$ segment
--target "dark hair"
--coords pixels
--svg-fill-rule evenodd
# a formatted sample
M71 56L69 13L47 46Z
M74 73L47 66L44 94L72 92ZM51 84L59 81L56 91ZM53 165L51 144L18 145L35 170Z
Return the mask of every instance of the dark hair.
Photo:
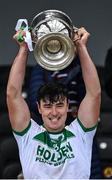
M47 100L51 102L52 103L57 102L59 100L64 100L66 96L68 102L68 92L67 88L64 84L55 82L51 82L46 84L45 84L40 87L38 91L38 103L40 103L40 100L47 101Z

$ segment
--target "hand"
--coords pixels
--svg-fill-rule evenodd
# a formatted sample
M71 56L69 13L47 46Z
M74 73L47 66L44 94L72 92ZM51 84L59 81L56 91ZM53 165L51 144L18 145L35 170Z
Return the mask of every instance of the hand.
M14 34L13 39L15 39L17 43L17 45L18 43L20 47L23 46L27 47L27 45L24 39L24 38L26 34L23 30L18 30L20 31L17 31L15 35Z
M74 32L74 37L73 42L74 42L76 46L82 45L86 45L89 37L90 35L86 30L84 27L82 27L78 29L79 30Z

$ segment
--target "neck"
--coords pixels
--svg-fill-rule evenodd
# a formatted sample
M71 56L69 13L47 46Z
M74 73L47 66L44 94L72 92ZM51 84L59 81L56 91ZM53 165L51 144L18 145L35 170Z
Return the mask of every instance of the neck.
M63 125L64 126L57 129L55 129L47 127L46 126L44 123L43 125L48 132L51 133L58 133L62 132L65 126L65 124Z

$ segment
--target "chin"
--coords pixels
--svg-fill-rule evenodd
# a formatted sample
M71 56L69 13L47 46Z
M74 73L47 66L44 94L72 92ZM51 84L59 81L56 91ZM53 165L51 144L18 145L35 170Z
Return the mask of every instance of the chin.
M54 125L50 127L53 131L58 131L56 132L63 130L64 127L59 125Z

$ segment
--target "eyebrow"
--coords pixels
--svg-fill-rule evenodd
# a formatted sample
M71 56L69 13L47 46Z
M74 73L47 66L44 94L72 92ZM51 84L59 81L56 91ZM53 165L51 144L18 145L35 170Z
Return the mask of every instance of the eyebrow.
M51 103L53 102L47 102L49 103L45 102L44 101L43 105L47 105L58 104L56 105L60 104L64 104L64 101L58 101L60 102L55 102Z

